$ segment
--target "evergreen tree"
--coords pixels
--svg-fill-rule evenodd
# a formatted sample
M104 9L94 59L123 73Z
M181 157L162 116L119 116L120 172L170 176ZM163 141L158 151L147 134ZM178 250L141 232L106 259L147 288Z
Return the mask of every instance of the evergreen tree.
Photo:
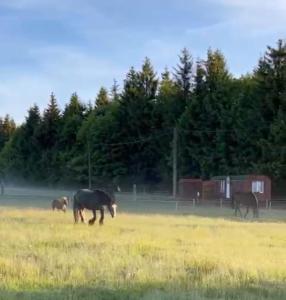
M183 172L197 176L207 177L219 174L227 174L230 172L232 165L231 157L232 137L228 130L233 128L231 113L232 111L232 101L230 95L231 78L226 67L225 59L219 51L208 50L207 61L198 64L197 68L195 94L192 102L187 108L180 121L180 127L182 134L182 147L184 150L184 166L189 166Z
M60 166L59 157L60 159L59 150L60 132L62 129L62 123L61 114L54 94L52 93L50 97L50 101L47 108L44 112L42 121L39 130L39 140L41 151L41 163L40 161L41 169L41 175L43 179L50 183L55 182L60 179Z
M95 104L97 109L102 108L107 105L109 104L109 102L108 91L103 87L101 87L98 94L96 99L96 103Z
M79 98L77 94L73 93L71 97L70 102L67 104L63 113L62 122L61 140L62 146L66 149L70 149L75 144L78 130L79 130L85 117L85 113L86 109L85 105L81 103Z
M0 151L4 146L6 142L7 142L14 132L16 128L16 125L13 119L11 119L9 115L7 115L3 118L5 119L0 118Z
M188 100L190 96L192 85L192 73L193 61L192 57L189 52L185 47L181 52L181 56L179 58L180 62L175 70L175 74L176 82L183 97L185 104Z
M232 90L233 105L232 112L233 125L232 129L234 132L235 148L232 154L233 174L241 174L260 173L256 166L258 165L261 155L260 144L260 140L262 136L263 128L263 122L261 106L261 102L256 93L256 86L255 81L252 75L247 75L235 80L234 79Z
M119 108L119 121L121 140L125 142L142 141L121 148L122 153L122 157L128 168L128 173L138 181L148 181L157 180L157 164L158 160L157 156L156 143L149 141L144 142L145 138L152 140L152 134L156 131L154 119L154 108L157 102L156 98L157 94L158 80L149 59L147 57L143 64L141 71L137 73L132 67L130 70L125 81Z
M86 120L83 123L78 135L78 140L81 146L81 150L78 156L78 159L73 161L75 171L77 171L76 177L81 176L81 180L87 183L88 167L87 160L89 153L91 157L92 179L92 186L98 186L111 182L126 174L126 168L123 164L121 154L122 156L120 145L116 147L116 144L120 143L120 139L118 135L118 120L117 116L118 110L118 102L113 102L105 108L105 114L90 114Z
M277 48L267 47L267 50L263 58L259 60L259 65L255 73L255 77L257 82L257 95L261 102L261 107L263 118L263 134L260 142L262 155L257 167L262 172L276 177L277 178L285 176L285 164L286 160L285 153L285 133L286 111L286 88L285 84L286 80L286 43L281 40L279 40L277 44Z
M119 86L116 80L115 79L111 88L111 100L115 102L120 100Z
M60 122L61 120L60 111L54 94L52 93L50 97L50 103L48 104L48 108L44 111L42 124L41 125L41 142L43 150L49 149L55 146L58 141L59 134L60 128Z
M39 162L41 154L37 143L36 136L36 132L38 128L40 121L40 116L38 107L35 105L30 109L26 118L26 122L21 126L17 128L6 144L1 153L1 161L2 167L8 175L12 176L15 178L28 180L32 180L37 177L38 173Z
M73 93L68 104L67 104L63 113L62 120L62 128L59 135L59 143L58 147L59 151L58 155L60 167L59 165L60 170L61 168L60 174L61 182L65 183L67 182L74 183L75 171L73 167L73 163L74 159L78 154L80 152L81 146L78 142L77 137L79 131L86 117L86 105L82 104L77 94Z
M172 143L173 137L172 135L173 129L177 121L176 110L178 90L178 87L175 82L171 77L169 70L166 67L164 71L161 75L161 79L158 92L157 101L154 112L155 127L158 130L163 132L163 136L160 136L160 141L158 144L158 150L160 153L160 160L158 161L162 180L166 183L170 182L172 171Z
M260 59L258 67L255 73L255 77L257 81L257 93L260 98L262 102L263 115L266 123L270 124L276 117L281 105L285 102L286 96L286 88L285 84L286 80L286 43L279 39L278 43L277 48L267 47L267 50L263 58Z

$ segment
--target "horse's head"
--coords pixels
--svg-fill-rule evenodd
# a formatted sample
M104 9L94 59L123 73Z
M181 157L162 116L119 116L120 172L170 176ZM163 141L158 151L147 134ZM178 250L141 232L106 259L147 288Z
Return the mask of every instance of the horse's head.
M116 217L116 214L117 206L115 202L115 200L112 200L108 206L109 211L112 217L112 218Z
M69 200L69 198L65 196L63 197L62 198L62 204L68 206Z

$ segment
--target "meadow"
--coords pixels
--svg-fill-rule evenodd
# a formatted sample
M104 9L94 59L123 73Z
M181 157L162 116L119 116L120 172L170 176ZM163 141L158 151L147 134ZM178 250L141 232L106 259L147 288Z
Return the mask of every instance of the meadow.
M105 226L80 224L74 226L71 208L66 212L51 212L47 199L29 200L29 195L24 199L13 200L12 196L0 200L0 299L149 299L286 299L286 211L262 210L260 220L253 220L251 215L247 220L235 218L231 209L209 208L184 208L176 212L163 206L152 209L149 205L122 201L119 205L118 217L114 220L106 213Z

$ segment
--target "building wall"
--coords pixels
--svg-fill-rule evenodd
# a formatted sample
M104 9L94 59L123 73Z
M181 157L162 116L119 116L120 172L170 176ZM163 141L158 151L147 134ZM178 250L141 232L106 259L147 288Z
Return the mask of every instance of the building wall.
M181 179L179 182L179 193L180 197L184 198L187 200L197 199L202 197L202 187L203 181L200 179ZM198 194L199 192L199 196L198 198Z
M264 183L264 193L256 193L257 196L259 201L262 202L270 201L271 199L271 181L269 177L260 175L250 175L249 177L248 175L247 186L248 191L252 191L252 182L255 181L263 181Z
M220 187L220 181L208 180L210 181L204 181L203 183L203 187L202 200L214 200L219 199L221 198Z
M223 194L221 191L221 180L217 179L213 180L203 181L200 179L181 179L179 182L179 193L181 197L190 200L194 199L202 200L211 200L226 199L226 190ZM256 194L258 198L259 202L264 203L271 200L271 181L269 177L261 175L248 175L241 179L231 179L230 185L231 195L236 192L252 192L252 181L264 181L264 193L258 193ZM199 191L200 197L198 199L197 194ZM226 176L221 178L226 181Z

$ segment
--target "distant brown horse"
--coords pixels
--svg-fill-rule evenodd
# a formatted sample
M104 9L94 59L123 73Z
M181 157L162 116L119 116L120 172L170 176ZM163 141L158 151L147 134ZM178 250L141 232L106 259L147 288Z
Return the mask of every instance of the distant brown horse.
M235 213L236 217L237 215L238 210L242 218L242 213L240 209L241 206L245 206L246 208L246 212L244 216L244 218L246 217L249 211L249 207L253 209L253 217L259 217L258 202L257 195L256 197L255 193L249 192L242 192L238 193L234 193L233 198L232 196Z
M66 209L68 205L69 200L68 197L61 197L52 201L52 209L54 210L56 209L61 210L65 212L66 212Z

